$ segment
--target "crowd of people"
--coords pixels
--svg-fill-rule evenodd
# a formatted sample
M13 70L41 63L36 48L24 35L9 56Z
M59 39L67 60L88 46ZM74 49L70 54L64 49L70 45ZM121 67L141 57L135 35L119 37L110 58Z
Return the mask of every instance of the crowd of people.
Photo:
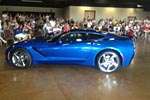
M7 43L7 41L5 35L6 35L5 31L7 31L7 33L11 34L13 38L19 42L22 41L27 40L40 35L41 36L50 36L50 38L52 38L57 34L61 34L62 32L66 32L72 29L87 29L99 31L108 32L114 34L123 35L123 34L138 38L142 36L143 36L144 39L149 39L150 27L150 19L148 18L141 18L139 19L135 17L128 18L122 19L116 18L110 17L112 18L100 18L100 19L96 21L95 19L85 18L81 21L80 22L73 19L67 19L60 17L52 17L51 15L47 14L41 14L35 15L31 13L31 14L16 13L15 17L10 14L3 14L0 20L0 39L3 43Z

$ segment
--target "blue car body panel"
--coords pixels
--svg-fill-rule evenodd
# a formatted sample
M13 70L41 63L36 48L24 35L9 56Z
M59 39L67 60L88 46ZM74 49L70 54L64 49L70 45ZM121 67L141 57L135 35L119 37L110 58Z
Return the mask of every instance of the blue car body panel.
M7 61L11 63L10 59L12 51L18 48L23 48L27 50L31 55L32 59L32 64L76 64L90 66L96 66L95 64L96 58L98 55L104 51L108 50L112 50L119 54L122 62L122 66L128 66L130 63L134 55L135 51L135 45L134 41L131 40L133 39L126 37L124 37L112 34L104 34L99 32L88 30L72 30L69 32L65 34L87 33L96 34L103 36L103 38L99 39L94 39L76 42L64 43L59 43L59 39L62 38L63 35L58 38L55 42L48 42L41 38L36 39L34 40L21 42L13 45L9 47L6 51L6 57ZM9 52L9 56L8 54Z

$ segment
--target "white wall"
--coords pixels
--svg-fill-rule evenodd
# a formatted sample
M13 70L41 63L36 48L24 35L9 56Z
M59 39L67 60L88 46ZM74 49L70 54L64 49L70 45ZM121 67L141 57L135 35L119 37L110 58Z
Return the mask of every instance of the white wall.
M22 11L31 12L55 12L55 15L58 16L62 16L62 9L60 8L50 8L46 7L48 8L44 7L30 7L16 6L0 6L0 12L8 10L6 11L20 11L24 12Z
M70 18L70 7L65 7L64 9L63 7L62 17L66 18Z
M137 18L146 17L150 15L150 12L144 12L143 9L133 8L122 8L106 7L94 7L78 6L70 6L70 18L73 18L75 20L82 21L84 17L84 11L87 10L95 10L96 12L96 20L99 20L101 18L111 18L111 17L123 19L128 17L129 16L136 16Z
M84 17L84 11L87 10L95 10L96 12L96 20L99 20L101 18L108 18L113 17L123 19L128 17L129 16L137 16L138 18L143 17L145 17L150 16L150 12L144 12L143 9L133 8L122 8L106 7L95 7L79 6L71 6L64 8L58 8L42 7L31 7L15 6L0 6L0 12L8 10L6 11L18 11L35 12L55 12L55 15L58 16L62 16L62 17L71 19L71 18L75 19L73 20L82 21Z

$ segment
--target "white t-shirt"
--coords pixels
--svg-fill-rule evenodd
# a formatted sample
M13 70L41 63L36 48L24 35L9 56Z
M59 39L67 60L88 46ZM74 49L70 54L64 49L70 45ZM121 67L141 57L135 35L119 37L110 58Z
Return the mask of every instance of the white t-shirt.
M45 26L46 32L48 33L52 33L53 31L51 26Z
M53 20L50 20L50 23L53 28L56 24L57 23Z

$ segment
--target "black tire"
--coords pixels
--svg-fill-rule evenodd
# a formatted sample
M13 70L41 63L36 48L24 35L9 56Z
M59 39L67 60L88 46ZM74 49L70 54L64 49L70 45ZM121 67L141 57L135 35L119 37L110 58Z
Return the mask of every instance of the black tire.
M121 60L120 57L116 52L112 51L104 51L106 52L101 52L103 53L99 54L96 60L96 65L97 69L101 71L106 73L110 73L115 71L119 68L121 64Z
M23 68L31 66L32 62L31 56L27 50L20 48L19 49L15 49L12 54L11 58L11 62L15 67L19 68Z

